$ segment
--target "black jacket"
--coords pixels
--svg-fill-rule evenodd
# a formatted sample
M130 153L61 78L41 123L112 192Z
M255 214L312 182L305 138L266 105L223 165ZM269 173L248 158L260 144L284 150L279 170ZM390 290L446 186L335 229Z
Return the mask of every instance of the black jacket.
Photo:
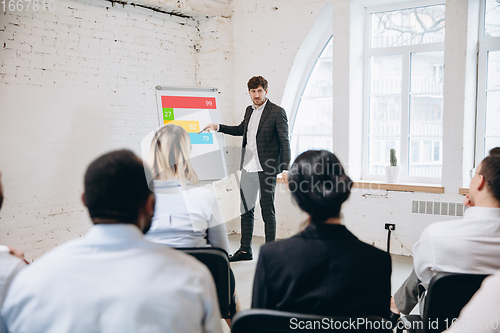
M288 122L285 110L268 100L261 116L256 137L258 155L260 163L266 175L274 176L284 170L288 170L290 162L290 147L288 133ZM253 110L252 106L247 106L243 121L237 126L229 126L220 124L219 132L235 136L243 136L242 150L240 168L242 168L245 157L245 148L247 144L247 134L248 124Z
M252 308L260 308L328 316L361 316L376 315L388 318L391 293L391 259L389 254L358 240L344 225L310 225L302 232L288 239L266 244L261 248L254 281L253 291Z

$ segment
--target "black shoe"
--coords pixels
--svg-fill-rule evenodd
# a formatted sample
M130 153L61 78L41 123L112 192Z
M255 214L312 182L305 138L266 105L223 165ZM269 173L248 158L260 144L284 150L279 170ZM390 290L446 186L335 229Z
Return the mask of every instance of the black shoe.
M253 258L253 256L251 250L249 251L245 251L245 252L240 249L239 249L232 255L230 255L229 260L231 262L241 261L246 260L252 260Z

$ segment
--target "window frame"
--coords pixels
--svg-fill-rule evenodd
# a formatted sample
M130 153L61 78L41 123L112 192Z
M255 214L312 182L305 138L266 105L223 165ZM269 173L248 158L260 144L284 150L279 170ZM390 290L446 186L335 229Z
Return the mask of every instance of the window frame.
M333 38L332 34L323 36L321 40L309 61L307 65L299 85L298 92L299 92L294 100L292 110L290 114L290 122L291 124L289 132L289 139L291 143L293 137L308 136L313 136L328 137L327 135L317 134L319 135L306 134L308 135L300 134L293 134L294 129L301 101L302 101L304 92L315 67L319 60L322 59L321 56L324 51ZM332 98L331 94L330 96L322 97L320 98ZM292 159L294 159L299 155L295 156L291 155ZM311 97L305 97L306 99ZM330 150L333 148L331 146Z
M411 54L423 52L441 51L445 51L445 41L434 43L407 45L388 47L371 48L371 29L372 25L371 14L380 12L393 11L429 6L442 5L446 4L444 0L426 0L424 1L415 1L403 2L395 4L367 7L365 13L365 41L363 87L363 140L362 173L361 178L365 180L385 180L385 175L369 174L369 141L370 109L370 101L371 57L385 55L401 54L402 58L401 104L401 133L400 137L401 143L398 160L398 163L401 167L401 172L400 181L404 182L441 184L442 178L426 177L416 177L408 175L409 148L409 126L410 106Z
M478 68L477 81L477 98L476 109L475 138L474 161L473 169L485 158L484 149L486 110L487 79L488 61L488 52L493 51L500 51L500 36L494 37L484 37L485 27L485 20L486 0L480 0L480 11L479 26L477 68Z

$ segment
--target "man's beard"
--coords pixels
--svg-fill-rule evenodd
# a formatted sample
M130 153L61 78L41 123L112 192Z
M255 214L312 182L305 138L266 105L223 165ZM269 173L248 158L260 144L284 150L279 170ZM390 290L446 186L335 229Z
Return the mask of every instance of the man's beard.
M260 99L260 98L256 100L254 98L254 104L257 106L261 106L263 103L264 105L265 99Z

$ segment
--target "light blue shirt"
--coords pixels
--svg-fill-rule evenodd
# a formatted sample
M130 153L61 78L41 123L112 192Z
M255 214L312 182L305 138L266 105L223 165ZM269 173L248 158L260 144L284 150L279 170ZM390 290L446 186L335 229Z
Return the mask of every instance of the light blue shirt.
M20 270L26 266L25 262L19 258L13 255L11 255L9 250L6 246L0 245L0 310L4 299L7 293L9 287L12 281L15 276Z
M151 241L168 245L172 247L199 247L210 246L224 248L229 254L230 250L227 233L221 208L217 200L216 194L207 188L194 186L187 182L187 187L183 190L178 179L171 180L154 180L156 202L154 215L151 228L145 237Z
M57 247L21 271L14 280L5 300L2 314L10 332L22 333L55 332L87 333L100 332L104 333L175 332L183 333L196 332L221 332L221 318L214 283L208 268L194 258L174 249L147 241L135 225L115 224L111 225L96 225L82 238L70 241Z
M3 302L11 283L18 272L26 266L26 263L19 258L13 255L11 255L9 250L6 246L0 245L0 310L1 310ZM0 315L0 333L6 332L2 317Z

